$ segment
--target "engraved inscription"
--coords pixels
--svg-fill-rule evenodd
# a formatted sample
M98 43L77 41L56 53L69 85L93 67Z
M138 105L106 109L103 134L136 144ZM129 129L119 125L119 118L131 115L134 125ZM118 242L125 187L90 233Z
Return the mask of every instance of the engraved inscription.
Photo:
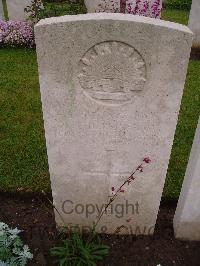
M146 66L142 57L134 48L127 44L116 41L109 41L97 44L88 50L80 61L80 72L78 76L80 84L83 89L85 94L93 99L105 104L122 104L130 101L135 91L139 91L143 90L146 79Z

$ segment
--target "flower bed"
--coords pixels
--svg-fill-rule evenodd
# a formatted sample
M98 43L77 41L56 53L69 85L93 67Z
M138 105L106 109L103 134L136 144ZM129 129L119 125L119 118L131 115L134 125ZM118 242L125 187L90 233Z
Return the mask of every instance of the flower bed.
M35 44L33 26L31 23L19 21L6 21L0 20L0 46L11 46L15 47L16 46L23 46L32 48Z
M100 0L96 1L96 7L95 12L99 12L120 13L125 13L135 15L139 15L154 18L160 18L161 16L162 2L161 0ZM87 0L88 2L88 7L89 9L89 4L91 0Z
M155 18L160 18L161 14L161 9L162 5L160 0L146 1L148 0L135 0L137 1L130 0L126 0L126 13L127 13L135 15L140 15Z

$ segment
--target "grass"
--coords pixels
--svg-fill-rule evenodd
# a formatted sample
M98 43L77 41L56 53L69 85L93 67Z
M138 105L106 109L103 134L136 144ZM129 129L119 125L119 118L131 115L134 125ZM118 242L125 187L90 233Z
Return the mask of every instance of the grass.
M27 190L36 191L49 190L49 181L48 168L45 144L39 88L36 55L34 51L23 49L5 49L0 49L0 116L0 147L1 152L0 161L0 189L4 191Z
M42 116L38 79L36 55L35 51L21 48L16 49L12 48L2 48L0 51L0 131L0 149L1 153L0 160L0 191L27 191L40 192L41 190L50 191L50 187L47 158ZM184 93L172 152L164 192L164 198L178 198L188 159L200 111L200 61L190 61ZM166 10L163 13L163 19L170 20L187 24L188 15L188 11Z
M162 19L165 20L166 20L182 24L187 25L188 25L189 13L189 11L181 10L174 10L166 9L162 11Z
M187 78L184 91L176 132L167 175L163 196L170 199L177 198L179 197L180 192L187 165L188 160L194 136L197 123L200 113L200 78L199 74L200 70L200 61L190 61L188 69ZM188 25L189 11L181 10L169 10L163 10L162 15L162 19L186 25Z
M180 111L178 123L176 131L175 136L168 172L163 196L167 198L178 198L180 191L186 168L196 128L200 112L200 61L193 61L191 60L189 64L186 82Z

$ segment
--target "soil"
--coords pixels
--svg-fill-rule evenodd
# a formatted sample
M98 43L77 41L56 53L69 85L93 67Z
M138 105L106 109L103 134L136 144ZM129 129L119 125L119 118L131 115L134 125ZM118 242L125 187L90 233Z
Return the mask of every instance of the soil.
M162 201L155 232L153 236L118 236L101 235L103 243L108 244L111 248L110 254L103 263L100 263L101 266L127 266L131 265L140 266L155 266L159 264L163 266L171 266L175 265L188 266L200 266L200 242L178 241L174 237L172 222L176 206L176 202L168 202ZM38 265L45 266L56 265L49 253L49 249L60 242L56 228L52 206L44 196L34 194L10 194L0 193L0 221L8 224L12 227L17 227L23 230L22 237L29 246L34 256L34 258L29 265Z
M191 50L190 59L193 60L200 60L200 47L198 48L192 48Z

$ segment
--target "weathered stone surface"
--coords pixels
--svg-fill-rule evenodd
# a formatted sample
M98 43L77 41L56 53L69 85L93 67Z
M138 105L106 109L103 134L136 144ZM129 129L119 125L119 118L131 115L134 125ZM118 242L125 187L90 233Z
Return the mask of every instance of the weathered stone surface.
M111 193L111 187L117 188L140 162L143 156L149 155L153 161L146 169L118 198L113 204L113 214L105 215L98 227L98 231L112 233L121 225L128 226L122 233L153 233L168 165L186 73L192 38L192 33L186 26L138 16L102 13L73 16L67 16L42 20L35 27L41 91L49 165L54 202L66 222L90 227L98 214L97 205L100 210L102 204L107 202ZM56 219L59 226L63 225L61 218L56 213ZM86 215L87 204L91 204L89 208L93 214ZM120 218L116 218L121 209L125 212ZM130 223L126 223L129 217L133 218Z
M200 50L200 1L198 0L193 0L192 3L190 14L189 21L189 28L193 31L194 35L193 46L195 48L199 48Z
M26 15L24 11L24 8L31 4L31 0L7 0L7 4L8 14L9 20L14 20L25 21L26 19Z
M190 157L185 176L177 208L174 219L174 225L175 235L177 238L191 240L200 240L200 196L199 198L200 192L200 119L196 132L191 152Z
M2 0L0 0L0 20L4 18L4 16L3 13L4 15L3 8Z

